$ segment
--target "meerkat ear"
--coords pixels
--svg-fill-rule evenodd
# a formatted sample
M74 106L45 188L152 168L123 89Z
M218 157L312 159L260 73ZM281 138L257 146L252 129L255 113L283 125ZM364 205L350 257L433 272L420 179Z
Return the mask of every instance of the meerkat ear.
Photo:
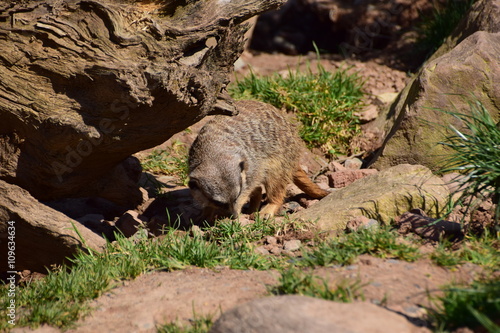
M243 185L246 184L246 175L247 165L246 161L242 160L239 164L240 169L241 183L243 189Z
M240 160L239 167L240 165L240 170L241 172L246 171L247 167L246 163L243 159L241 162Z

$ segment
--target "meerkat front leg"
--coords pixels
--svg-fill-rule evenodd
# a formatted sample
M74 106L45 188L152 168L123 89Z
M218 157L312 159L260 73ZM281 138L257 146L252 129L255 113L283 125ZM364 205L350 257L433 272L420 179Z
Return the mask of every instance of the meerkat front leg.
M262 209L259 214L263 218L267 219L277 214L283 203L286 193L286 184L280 184L272 184L272 186L266 186L267 203Z
M263 191L262 186L258 186L258 187L254 189L254 190L250 196L249 209L250 214L252 214L259 211L261 203L262 203Z

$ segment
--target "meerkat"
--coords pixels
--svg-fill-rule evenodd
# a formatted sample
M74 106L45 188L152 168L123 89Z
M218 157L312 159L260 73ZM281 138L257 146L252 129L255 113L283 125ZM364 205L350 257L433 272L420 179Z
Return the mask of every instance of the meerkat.
M248 100L235 102L239 114L231 117L219 115L210 120L201 130L189 150L189 180L188 185L195 201L201 205L203 218L210 222L216 211L237 218L241 212L243 206L248 202L251 213L259 211L265 189L267 203L260 211L260 216L268 218L275 215L283 204L286 193L286 186L293 182L308 195L314 198L322 198L330 193L313 183L299 165L299 160L304 145L297 132L296 127L288 119L286 114L271 105L261 102Z

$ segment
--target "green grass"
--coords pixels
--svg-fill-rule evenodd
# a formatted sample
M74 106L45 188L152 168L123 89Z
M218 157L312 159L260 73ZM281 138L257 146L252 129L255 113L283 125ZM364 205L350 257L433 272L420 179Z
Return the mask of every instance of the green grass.
M76 320L90 311L88 301L98 297L104 292L120 284L120 281L132 279L143 273L155 270L172 271L190 266L207 267L226 266L237 269L268 269L280 267L283 260L275 257L265 257L254 252L252 244L241 241L237 245L228 240L216 242L207 240L200 236L192 236L169 229L163 238L133 240L117 235L117 242L109 243L104 253L78 254L73 260L73 265L49 272L44 279L34 281L17 290L16 303L19 315L17 322L18 326L36 326L44 323L59 327L70 327ZM7 319L6 310L9 299L7 295L8 288L0 288L0 316ZM0 321L0 330L10 327L8 323Z
M188 148L183 143L175 141L171 146L161 150L155 150L140 162L144 170L157 174L164 174L179 177L179 184L186 186L188 177Z
M453 245L446 241L441 241L436 248L436 249L430 256L431 260L439 266L450 267L459 265L467 262L481 266L484 270L492 272L500 268L500 233L493 233L487 232L484 234L479 236L473 235L468 235L466 241Z
M139 275L156 270L171 271L193 266L210 268L227 267L235 269L257 269L261 270L276 269L281 272L279 283L268 290L274 294L300 294L330 300L346 302L363 298L362 291L363 286L359 280L345 281L332 285L311 273L315 267L337 264L351 264L361 254L365 253L384 258L396 258L412 262L421 256L415 246L398 241L398 234L388 226L362 230L323 241L315 234L316 246L311 249L306 247L302 248L303 258L291 259L285 256L266 256L255 253L256 244L267 236L274 236L311 230L311 224L286 220L280 222L259 220L244 226L233 220L225 219L195 235L167 228L163 237L148 239L146 233L139 233L138 237L126 239L118 235L116 242L107 244L107 249L102 253L79 254L74 258L72 267L61 267L50 272L45 278L31 282L18 288L16 293L17 325L34 327L44 324L68 329L92 310L89 301ZM498 249L499 245L498 235L474 239L466 238L459 262L474 262L492 272L499 267ZM207 332L211 324L208 318L194 318L192 325L184 326L173 323L158 327L159 332ZM6 318L8 301L7 288L0 288L0 318ZM478 318L482 318L489 313L478 306ZM7 322L0 320L0 330L11 328ZM438 326L447 321L440 317Z
M158 333L208 333L213 324L212 316L199 316L195 315L188 325L184 325L177 323L171 323L160 325L157 329Z
M409 244L399 242L397 239L397 233L388 226L382 226L377 228L365 229L336 238L332 239L321 244L315 249L307 253L305 257L304 263L312 267L316 266L343 265L352 264L360 254L370 254L377 257L386 258L394 258L412 262L422 257L417 247Z
M440 5L435 6L431 15L424 17L417 27L417 32L419 33L419 37L417 41L417 48L427 54L426 59L430 56L444 43L445 39L449 36L470 7L474 2L474 0L447 0Z
M500 278L498 278L488 281L475 281L469 286L463 287L451 286L444 289L444 295L434 299L438 308L430 311L430 316L437 332L450 332L458 328L467 327L471 329L486 328L488 332L495 333L500 332Z
M491 198L496 206L494 215L497 223L500 216L500 128L490 114L482 104L478 102L470 104L471 110L470 115L451 112L447 112L462 121L465 126L465 130L457 129L450 125L453 133L447 137L441 144L451 149L449 157L445 158L442 163L442 173L457 172L466 176L458 181L461 189L456 205L466 206L468 211L474 208L476 202ZM478 200L470 200L474 197Z
M343 154L347 155L353 153L350 144L353 139L360 134L359 118L354 114L363 108L363 80L355 73L350 73L345 69L339 69L333 72L327 71L318 63L318 73L313 73L310 68L304 72L290 70L287 76L276 75L265 77L260 77L252 73L228 88L230 93L235 99L257 99L292 112L296 115L301 124L299 134L309 147L315 147L330 155Z
M351 302L358 299L364 299L362 292L363 285L361 284L360 280L348 281L346 280L338 284L334 288L330 288L326 280L314 275L310 272L307 272L294 267L292 267L281 271L281 275L278 284L268 288L271 293L275 295L288 295L293 294L314 297L337 302Z

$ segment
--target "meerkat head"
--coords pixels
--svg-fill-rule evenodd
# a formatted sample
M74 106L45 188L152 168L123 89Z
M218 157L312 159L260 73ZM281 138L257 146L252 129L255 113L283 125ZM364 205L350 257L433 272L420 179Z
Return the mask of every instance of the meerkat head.
M240 212L235 212L234 205L241 192L246 186L246 161L238 156L233 155L231 156L220 156L220 160L215 158L209 163L201 163L190 171L188 184L194 200L204 207L210 206L223 211L230 215L236 216Z

